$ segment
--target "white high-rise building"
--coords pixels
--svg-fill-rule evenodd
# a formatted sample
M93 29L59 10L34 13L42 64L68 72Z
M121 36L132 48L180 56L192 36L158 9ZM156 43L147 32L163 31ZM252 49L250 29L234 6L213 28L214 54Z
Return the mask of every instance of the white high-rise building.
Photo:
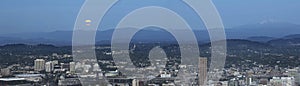
M45 60L41 59L36 59L34 62L34 70L36 71L40 71L45 70Z
M76 66L75 62L71 62L69 63L70 67L69 65L70 69L69 67L71 73L75 73L75 66Z
M135 79L133 79L132 84L132 86L139 86L139 80Z
M52 61L47 62L45 64L45 68L46 72L52 72L54 67Z

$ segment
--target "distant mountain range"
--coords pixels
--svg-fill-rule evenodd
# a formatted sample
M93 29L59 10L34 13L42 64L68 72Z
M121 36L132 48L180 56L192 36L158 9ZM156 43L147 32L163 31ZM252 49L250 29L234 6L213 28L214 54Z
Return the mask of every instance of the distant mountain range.
M255 24L245 25L237 27L225 29L226 33L227 39L243 39L265 43L272 43L276 44L283 41L283 42L287 42L292 45L298 45L298 39L300 43L300 25L288 23L272 22L271 23ZM65 45L71 45L72 41L72 31L55 31L53 32L44 32L26 33L4 34L0 34L0 45L11 44L16 44L20 43L27 44L42 44ZM168 32L163 30L159 28L151 27L139 31L133 38L132 41L144 41L148 42L157 41L175 41L174 37ZM98 31L97 32L96 39L97 43L110 43L112 36L114 30L110 29L112 30ZM209 42L209 38L208 31L206 30L194 30L195 35L197 39L200 44L207 43ZM126 33L126 29L122 29L125 31ZM177 30L180 31L185 31L183 30Z
M275 65L286 67L294 66L295 67L300 65L299 60L300 62L300 25L285 23L273 22L271 23L266 23L246 25L238 27L230 28L225 29L227 38L227 55L226 62L227 66L233 64L242 67L245 63L246 65L261 64L274 66ZM53 32L25 33L5 34L0 34L0 53L0 62L5 63L14 63L30 59L21 55L50 55L53 53L66 54L64 53L72 54L72 47L70 46L72 43L72 31L55 31ZM173 36L168 32L159 28L151 27L140 31L133 37L132 41L137 42L143 41L144 42L174 42L175 40ZM210 45L208 32L205 30L194 30L195 35L198 41L202 57L210 57ZM114 30L107 30L103 31L97 31L96 40L96 44L109 44ZM126 32L129 29L121 29ZM13 56L9 54L17 55L19 56ZM185 31L183 30L177 30L180 31Z

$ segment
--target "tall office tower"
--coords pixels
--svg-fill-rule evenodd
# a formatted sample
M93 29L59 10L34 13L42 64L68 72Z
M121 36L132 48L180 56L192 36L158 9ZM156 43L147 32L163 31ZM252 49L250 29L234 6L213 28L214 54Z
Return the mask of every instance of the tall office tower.
M69 67L71 68L69 68L71 73L75 73L75 66L76 66L75 62L70 62L69 64L71 65Z
M199 60L199 67L198 65L199 69L198 77L199 79L199 86L206 86L207 76L207 58L200 57Z
M46 72L52 72L54 67L52 61L48 61L50 62L46 62L45 65Z
M36 71L40 71L45 70L45 60L41 59L36 59L34 62L34 70Z
M135 79L133 79L132 84L132 86L139 86L139 80Z

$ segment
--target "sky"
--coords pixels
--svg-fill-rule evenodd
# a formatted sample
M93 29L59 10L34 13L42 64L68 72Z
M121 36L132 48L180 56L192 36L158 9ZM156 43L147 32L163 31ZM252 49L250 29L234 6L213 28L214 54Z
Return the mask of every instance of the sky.
M47 32L65 30L69 31L73 30L74 25L75 21L80 9L84 2L84 0L0 0L0 27L1 31L0 34L18 33L29 32ZM297 24L300 24L300 0L213 0L214 3L218 10L223 21L225 27L235 27L243 25L258 23L265 21L272 21L285 22ZM146 5L152 5L156 4L167 7L177 9L177 11L184 10L181 14L190 20L190 22L199 22L199 20L194 20L194 16L195 16L191 10L186 10L187 7L183 6L179 6L180 3L175 0L161 0L157 2L150 0L144 0L144 2L140 2L143 0L121 0L120 5L115 7L111 12L109 16L106 17L108 22L104 23L107 27L104 28L109 28L113 26L112 23L118 21L109 18L118 18L115 16L120 16L119 18L123 18L120 15L125 13L128 11L124 11L124 7L131 9L137 8ZM194 26L197 28L197 23L190 23Z

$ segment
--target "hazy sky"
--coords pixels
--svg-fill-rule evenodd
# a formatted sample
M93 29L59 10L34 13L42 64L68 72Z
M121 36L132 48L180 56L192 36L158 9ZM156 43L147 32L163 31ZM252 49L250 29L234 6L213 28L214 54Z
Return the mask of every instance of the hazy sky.
M40 32L62 30L72 30L78 13L82 4L83 4L84 0L0 0L0 28L1 30L0 34L10 33L29 32ZM300 24L300 0L213 0L223 20L225 27L233 27L248 24L258 23L262 21L268 20L282 22L288 22L293 23ZM158 4L164 6L173 7L179 10L182 8L176 4L175 0L161 0L156 3L152 0L148 0L153 4ZM128 8L132 8L139 7L135 4L144 5L149 5L147 0L143 3L138 3L134 0L120 0L127 4L122 4ZM193 18L194 14L190 14L186 13L185 16ZM122 13L118 7L113 11ZM113 17L118 16L118 14L112 15L110 16ZM185 7L183 5L182 9ZM142 1L138 0L136 1Z

